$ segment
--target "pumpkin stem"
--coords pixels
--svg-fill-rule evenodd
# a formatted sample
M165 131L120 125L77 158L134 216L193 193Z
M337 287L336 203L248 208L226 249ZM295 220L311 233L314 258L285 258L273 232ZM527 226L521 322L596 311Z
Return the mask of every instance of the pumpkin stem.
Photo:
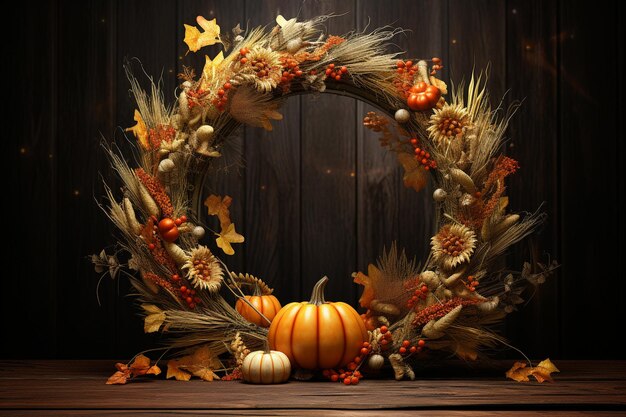
M326 302L324 298L324 290L326 285L329 279L325 276L319 280L315 285L312 291L312 294L309 303L312 304L320 306Z
M259 284L256 281L254 284L253 296L261 296L262 294Z

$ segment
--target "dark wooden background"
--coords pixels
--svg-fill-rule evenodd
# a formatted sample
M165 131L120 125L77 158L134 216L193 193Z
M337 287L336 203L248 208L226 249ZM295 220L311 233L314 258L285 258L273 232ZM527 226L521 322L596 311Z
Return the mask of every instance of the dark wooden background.
M20 2L5 14L2 43L7 91L2 100L4 153L10 167L3 207L9 232L5 234L1 298L3 358L97 358L126 357L158 343L158 336L144 336L125 279L104 279L99 287L100 307L95 299L98 279L86 257L113 243L112 230L96 203L102 196L101 176L114 187L118 187L99 145L101 135L125 146L120 128L131 126L133 106L122 67L124 59L139 57L147 73L163 77L164 90L171 100L182 63L200 65L202 57L185 56L182 23L192 23L197 14L217 18L224 32L238 23L251 26L271 24L277 13L304 18L331 12L342 14L328 22L328 31L338 34L391 24L410 30L395 42L412 57L440 56L444 61L443 79L457 81L490 63L490 85L494 105L506 93L505 104L524 98L524 104L511 123L507 152L521 162L522 170L508 183L512 209L534 211L541 203L550 218L531 246L523 244L510 254L511 267L519 268L531 249L546 259L549 253L563 264L556 276L538 291L522 311L509 317L504 330L514 345L536 358L626 358L618 337L625 314L624 231L624 137L622 127L624 90L623 7L558 0L533 0L273 1L234 0L224 1L116 1L94 0L79 2ZM351 282L350 273L375 260L383 246L395 239L410 253L423 259L432 227L430 189L420 195L401 187L401 173L394 160L359 123L368 106L346 98L331 95L291 98L283 111L285 118L271 134L248 128L235 140L226 159L228 167L207 181L206 188L234 196L233 219L248 241L228 262L232 268L268 278L284 302L306 298L312 283L325 273L332 277L328 297L357 303L359 289Z

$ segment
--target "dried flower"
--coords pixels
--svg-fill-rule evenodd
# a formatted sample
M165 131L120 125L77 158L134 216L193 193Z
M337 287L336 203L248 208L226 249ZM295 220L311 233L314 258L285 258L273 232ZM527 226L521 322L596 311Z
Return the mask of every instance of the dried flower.
M446 104L440 109L435 109L429 121L429 126L427 130L431 139L436 146L445 147L450 146L455 139L460 140L463 136L469 124L469 115L467 109L458 104Z
M188 269L188 278L195 287L199 287L213 293L220 289L223 278L223 271L217 259L207 247L203 246L199 246L192 250L190 259L184 264L183 269Z
M452 269L462 263L469 261L470 257L474 250L476 243L476 238L474 232L465 226L460 224L448 224L443 226L435 236L431 239L432 251L432 255L435 262L439 263L446 269Z
M173 208L170 199L162 185L157 178L151 176L141 168L137 168L135 171L137 176L142 184L146 187L151 197L154 199L161 210L164 217L171 217L173 214Z
M243 82L247 82L253 84L258 91L264 93L270 92L277 86L281 79L282 72L282 68L279 54L267 48L256 46L251 49L245 56L245 62L242 58L242 67L239 74Z

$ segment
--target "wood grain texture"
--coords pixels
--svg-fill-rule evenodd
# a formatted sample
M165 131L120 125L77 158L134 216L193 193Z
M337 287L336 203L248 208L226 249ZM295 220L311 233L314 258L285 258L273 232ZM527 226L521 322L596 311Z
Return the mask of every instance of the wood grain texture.
M246 127L246 148L245 153L246 175L246 271L260 277L274 287L276 295L283 306L289 302L302 300L304 292L301 277L301 195L300 191L301 175L301 140L300 133L301 97L291 97L279 111L283 116L283 121L273 122L274 129L271 133L259 128ZM277 1L268 2L246 2L246 12L251 26L273 25L277 14L282 13L288 19L298 14L300 4L296 2L288 3Z
M40 6L30 3L12 4L6 14L32 16L26 23L9 18L3 29L3 36L23 39L19 47L4 41L1 47L8 68L19 69L7 84L5 99L0 101L0 108L3 115L3 136L5 140L5 159L8 164L5 199L5 210L16 220L7 223L11 243L3 254L5 267L3 288L0 292L0 313L3 318L4 334L18 343L4 344L5 355L13 357L53 357L57 352L57 289L58 282L56 253L57 249L57 168L56 164L58 95L56 82L57 68L57 4L52 2ZM40 332L31 332L30 323L40 323ZM21 295L28 293L29 302L20 302ZM28 36L36 31L41 37ZM42 351L41 345L49 347Z
M616 3L601 2L591 9L580 4L568 5L560 4L560 30L559 107L561 191L560 200L562 282L561 287L562 342L563 355L574 357L582 355L575 343L580 337L580 329L589 329L591 338L603 342L592 343L585 350L584 355L609 358L623 356L623 349L615 323L608 317L623 317L626 313L626 284L616 264L609 261L611 253L621 253L624 249L624 233L623 208L616 204L624 195L624 177L621 171L624 167L623 134L620 121L623 117L622 96L624 81L623 62L618 63L616 52L622 49L624 43L618 40L619 29L624 23L624 14L619 15ZM616 88L596 88L597 66L593 64L595 57L602 57L602 76ZM607 242L615 242L608 251ZM590 24L580 25L583 20Z
M356 157L356 101L350 98L323 94L319 95L306 95L301 98L301 211L301 284L307 297L315 282L325 275L331 278L326 288L327 300L343 300L354 305L357 297L357 287L352 283L351 274L356 268L356 185L355 181ZM353 4L334 0L317 0L302 4L301 19L307 19L321 14L349 12L326 21L327 32L331 34L343 34L355 29L355 15L349 11L353 10Z
M365 272L368 263L374 263L382 253L384 247L389 248L392 242L396 241L399 248L405 249L408 256L422 260L427 258L430 249L429 240L434 228L434 207L431 196L432 190L430 184L419 193L403 186L404 169L398 163L396 154L381 148L378 140L379 135L359 125L357 131L357 188L358 268ZM365 1L357 2L358 28L391 26L406 28L408 32L398 35L394 41L399 51L405 51L407 58L428 59L439 55L446 63L445 48L447 36L445 30L446 2L425 0L407 3L400 1L385 2ZM363 103L357 103L357 116L361 121L366 112L377 110ZM403 13L396 13L401 9Z
M540 262L549 263L551 256L558 259L559 241L553 238L559 233L558 212L559 208L558 153L559 142L557 100L557 39L550 36L557 31L556 1L523 1L511 0L506 5L506 68L507 106L522 100L521 106L509 124L507 153L521 163L521 169L508 180L508 193L510 200L510 209L515 212L534 211L540 207L548 216L540 234L516 246L508 261L512 268L521 270L523 262L536 258ZM562 275L558 272L533 295L529 292L525 298L533 297L531 303L507 319L507 335L513 344L521 348L529 355L537 357L548 356L559 349L558 333L559 323L558 289ZM532 327L525 323L536 323Z
M185 383L156 378L140 379L123 386L108 386L103 383L113 371L113 361L34 361L28 362L0 361L0 410L99 410L114 413L121 410L164 413L182 410L189 412L230 412L234 414L257 412L286 412L297 409L319 409L348 412L395 410L449 411L454 410L494 411L517 410L571 411L576 410L626 410L626 362L592 361L556 361L561 370L553 384L517 383L503 378L510 362L496 362L486 368L479 365L468 375L467 366L450 364L443 368L424 369L419 381L363 380L356 386L346 387L340 384L328 382L291 382L284 384L260 386L233 381L209 383L195 380Z

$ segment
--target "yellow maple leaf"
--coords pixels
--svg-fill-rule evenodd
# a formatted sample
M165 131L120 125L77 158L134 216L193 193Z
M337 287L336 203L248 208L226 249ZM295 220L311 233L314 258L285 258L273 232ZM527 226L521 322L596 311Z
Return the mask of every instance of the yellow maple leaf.
M142 307L147 313L144 320L144 333L150 333L158 331L165 320L166 316L164 312L156 306L151 304L142 304L141 308Z
M137 121L136 125L129 128L125 129L125 131L132 132L139 142L144 149L149 149L148 135L148 131L140 112L135 108L134 115L134 121Z
M411 188L418 192L424 188L428 181L428 172L415 160L414 156L407 153L402 152L397 154L397 158L404 169L405 173L403 177L404 187Z
M220 67L224 61L224 55L222 50L212 60L209 56L205 55L205 64L201 74L200 83L200 88L206 90L210 89L213 79L215 78Z
M216 19L208 20L201 16L197 16L196 20L198 24L204 31L200 32L197 27L185 24L184 23L185 31L185 36L184 41L188 46L190 51L195 52L203 47L216 44L217 43L221 43L220 36L220 27L216 24Z
M190 355L177 359L173 359L168 362L168 366L167 379L173 377L177 380L181 380L188 381L193 375L207 381L212 381L220 378L215 374L213 370L223 367L221 363L217 357L213 355L208 346L205 345L199 348Z
M244 237L236 232L234 223L230 223L226 228L222 228L221 232L218 235L216 232L217 237L216 241L219 248L223 250L225 254L229 255L233 255L235 252L230 243L241 243L245 241Z

